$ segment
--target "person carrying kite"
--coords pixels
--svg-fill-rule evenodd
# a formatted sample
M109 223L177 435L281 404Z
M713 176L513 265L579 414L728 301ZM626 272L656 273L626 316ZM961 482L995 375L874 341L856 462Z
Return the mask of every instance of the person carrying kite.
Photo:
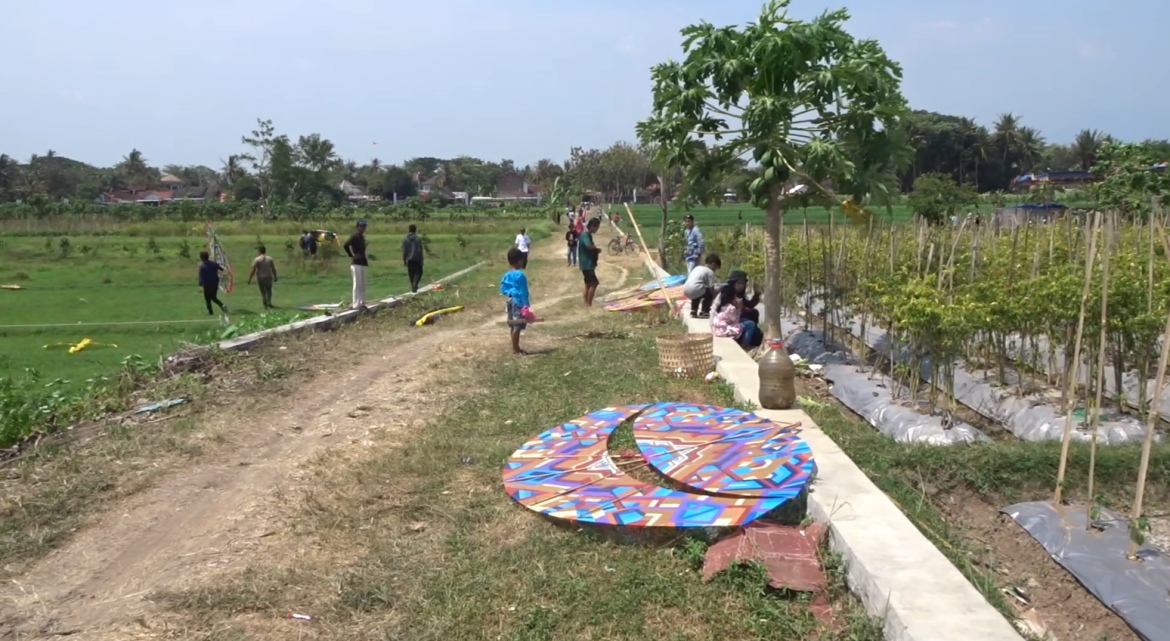
M229 312L227 306L219 300L217 295L219 287L220 273L225 269L210 258L209 251L200 251L201 264L199 268L199 284L203 293L208 315L214 315L211 303L216 303L225 315Z

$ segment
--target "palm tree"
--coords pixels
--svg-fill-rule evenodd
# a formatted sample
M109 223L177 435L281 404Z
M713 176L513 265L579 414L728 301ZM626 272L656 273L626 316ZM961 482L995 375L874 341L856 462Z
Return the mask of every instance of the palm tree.
M1019 130L1020 118L1009 112L1000 115L995 124L994 129L994 140L1002 151L1005 165L1010 165L1009 161L1010 153L1016 148L1019 135Z
M976 136L978 127L972 118L961 117L956 126L956 150L958 157L958 163L959 183L964 184L964 173L967 161L970 157L970 148Z
M979 188L979 166L981 161L984 162L989 158L988 153L991 148L988 131L981 126L977 126L974 131L967 147L967 154L974 162L974 184L977 192Z
M1080 132L1076 137L1072 147L1072 152L1082 170L1089 171L1095 162L1099 150L1103 143L1109 139L1109 135L1104 135L1100 131L1085 129Z
M298 143L298 149L306 165L314 171L321 172L332 168L336 163L338 158L332 142L323 138L318 134L312 134L308 136L300 136Z
M1043 155L1045 148L1045 141L1043 137L1037 130L1030 127L1023 127L1019 129L1017 136L1017 152L1022 170L1026 171L1031 168Z
M220 160L223 165L220 174L225 183L230 187L246 174L246 170L242 164L244 157L233 153L226 161Z
M119 165L119 169L129 182L141 185L146 182L149 175L149 167L146 160L141 152L135 148L125 157Z

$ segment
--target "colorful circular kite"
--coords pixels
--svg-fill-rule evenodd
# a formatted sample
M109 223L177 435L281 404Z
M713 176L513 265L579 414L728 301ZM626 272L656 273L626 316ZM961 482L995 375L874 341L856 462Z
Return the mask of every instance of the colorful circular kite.
M772 511L800 495L816 472L810 447L796 435L793 428L737 410L694 404L661 403L653 405L625 406L600 410L546 431L524 444L508 459L502 476L508 495L528 509L558 519L574 522L641 527L740 527ZM689 490L679 491L637 480L620 469L608 454L607 439L620 424L634 417L633 434L646 465Z

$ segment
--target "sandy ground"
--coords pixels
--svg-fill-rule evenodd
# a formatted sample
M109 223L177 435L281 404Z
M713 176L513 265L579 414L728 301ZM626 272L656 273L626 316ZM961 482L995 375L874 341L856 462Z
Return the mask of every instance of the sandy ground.
M333 448L367 448L394 438L425 418L419 411L422 402L438 400L448 392L433 363L453 351L508 350L500 299L491 299L409 338L383 344L372 338L360 359L343 374L317 378L283 399L260 399L201 417L202 428L228 434L228 442L159 480L154 486L102 511L67 543L7 585L0 585L0 639L69 638L74 639L114 639L153 636L141 622L153 607L148 597L156 591L189 587L222 570L238 566L263 553L263 548L282 536L287 513L280 499L307 460ZM538 312L560 304L567 309L581 296L581 271L564 266L564 242L556 238L534 247L535 255L550 262L534 263L531 277L534 306ZM638 258L604 256L599 271L602 293L623 287L629 279L642 277ZM613 230L602 230L599 244L604 247Z

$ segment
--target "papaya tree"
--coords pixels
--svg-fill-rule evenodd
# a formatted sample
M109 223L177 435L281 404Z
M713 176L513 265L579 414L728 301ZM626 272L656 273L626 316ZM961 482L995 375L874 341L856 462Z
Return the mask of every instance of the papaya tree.
M653 104L651 116L637 125L641 141L655 146L658 163L682 167L688 186L721 184L717 179L750 154L759 172L748 186L753 204L766 211L765 309L768 335L779 333L781 260L779 238L780 218L786 206L785 188L796 180L808 185L830 206L837 194L847 195L859 204L869 199L886 205L896 168L908 160L910 152L899 119L908 111L900 89L901 69L874 40L857 40L843 29L849 14L844 10L827 12L808 22L787 15L789 0L772 0L762 9L758 22L741 27L717 27L705 22L682 29L684 60L664 62L652 68ZM718 198L719 193L688 194L705 203Z

